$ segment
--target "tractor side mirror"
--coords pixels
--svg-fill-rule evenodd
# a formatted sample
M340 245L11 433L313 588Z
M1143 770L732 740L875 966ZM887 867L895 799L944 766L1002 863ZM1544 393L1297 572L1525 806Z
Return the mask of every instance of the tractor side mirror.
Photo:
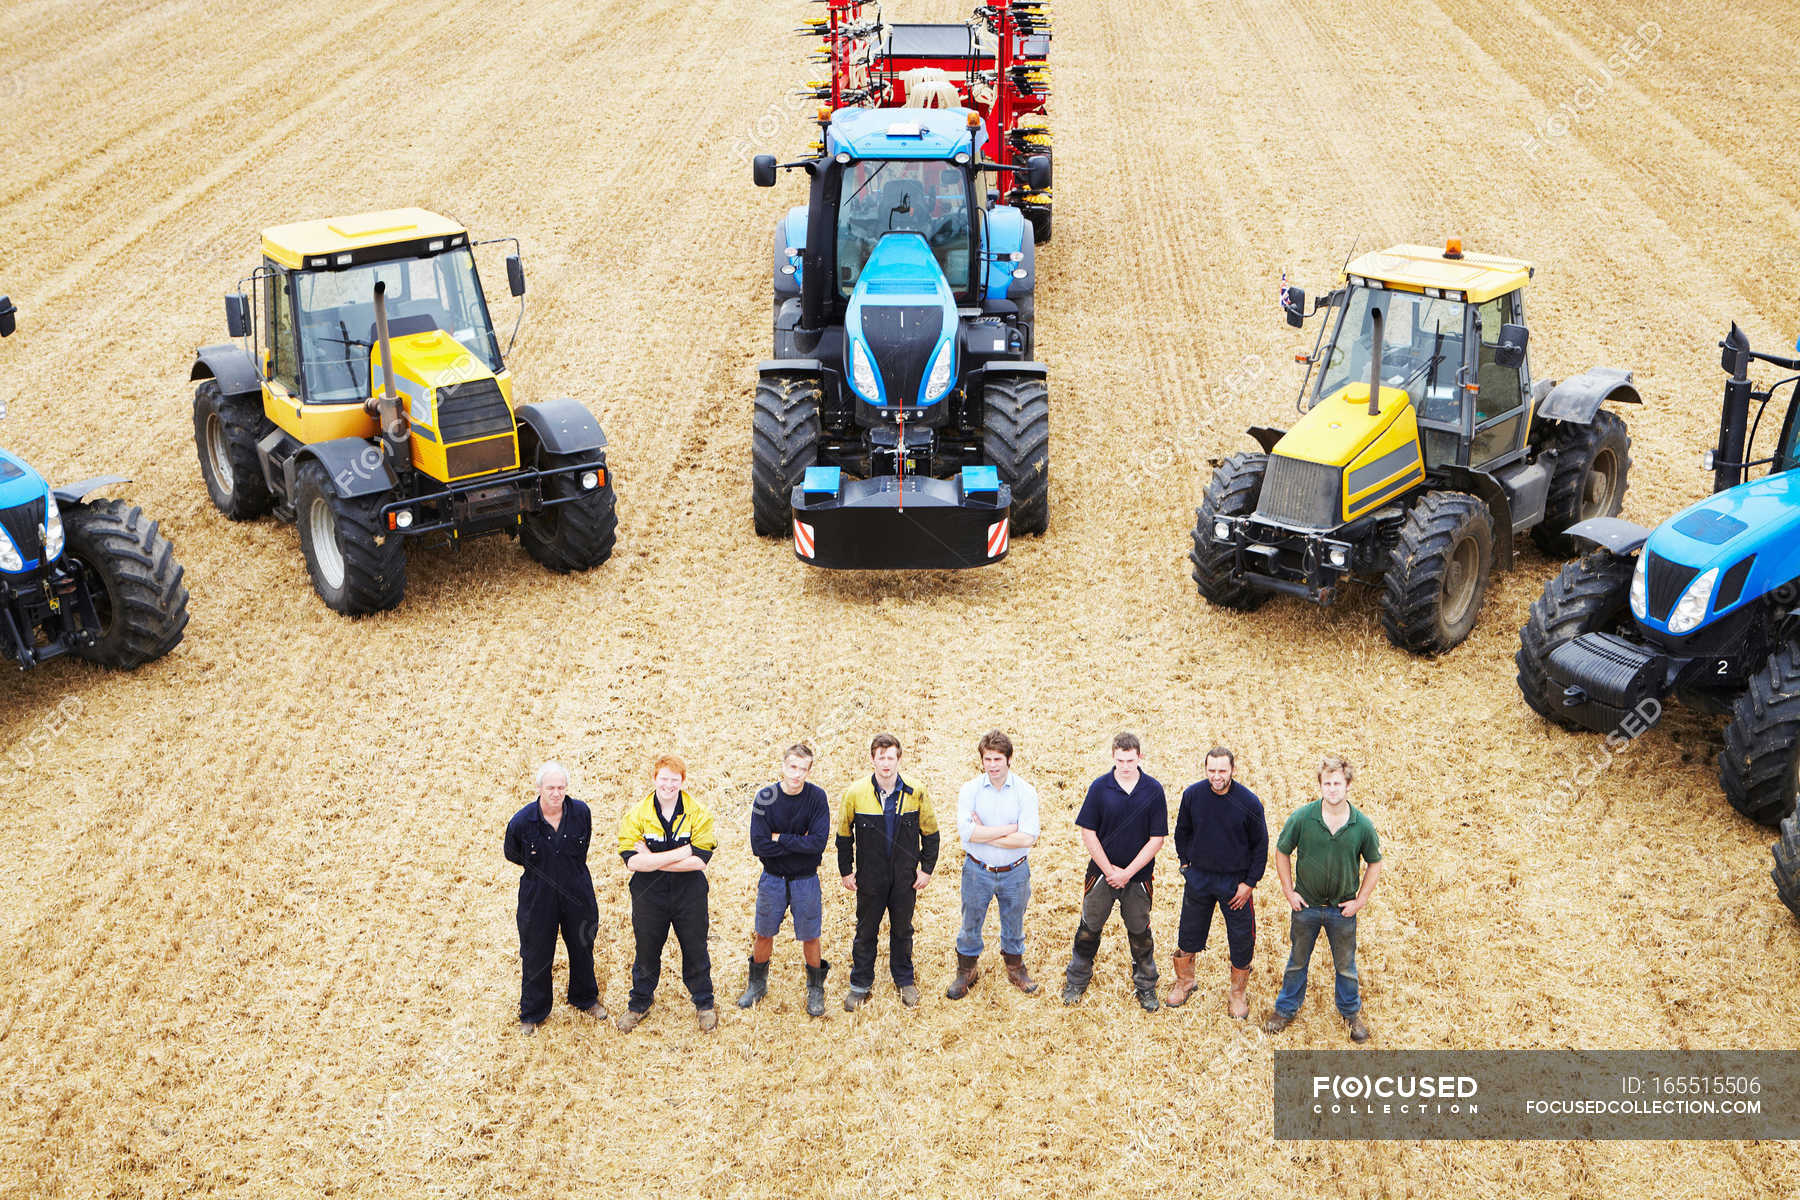
M229 336L239 339L250 336L250 306L248 297L245 293L227 294L225 298L226 319Z
M773 187L776 181L776 162L774 156L764 154L755 156L753 160L753 180L756 187Z
M1287 296L1282 305L1289 325L1298 329L1303 326L1306 303L1306 295L1304 289L1297 287L1290 287L1286 289Z
M1506 324L1501 327L1499 340L1495 348L1495 362L1498 367L1509 369L1516 369L1523 365L1530 333L1525 326L1514 324Z
M0 337L9 336L16 330L16 307L8 297L0 296Z
M507 256L505 260L506 271L510 294L514 297L520 297L524 295L526 290L525 277L521 257L516 253Z
M1052 185L1052 170L1050 157L1043 155L1032 155L1026 159L1026 178L1028 187L1035 191L1048 190Z

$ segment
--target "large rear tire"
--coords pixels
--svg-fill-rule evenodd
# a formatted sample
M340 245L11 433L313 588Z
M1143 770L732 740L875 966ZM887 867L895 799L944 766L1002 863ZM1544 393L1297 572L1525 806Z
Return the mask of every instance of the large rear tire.
M1415 503L1405 519L1384 578L1382 601L1384 631L1395 646L1417 654L1434 655L1446 652L1465 640L1475 625L1486 590L1493 558L1493 525L1491 513L1478 497L1462 492L1432 490Z
M1780 898L1795 915L1800 918L1800 815L1790 815L1780 823L1780 838L1771 848L1774 864L1771 875Z
M1556 577L1547 582L1540 597L1532 603L1527 621L1520 631L1520 646L1515 655L1518 685L1527 704L1541 716L1562 727L1577 730L1586 728L1565 717L1560 693L1553 689L1545 667L1553 650L1583 634L1610 631L1618 628L1626 616L1635 561L1599 548L1575 562L1564 565Z
M403 534L382 528L377 518L381 499L339 497L325 468L316 461L307 461L301 468L295 486L295 509L302 550L315 591L330 609L348 615L365 615L392 609L400 603L404 592L405 558Z
M267 418L245 397L224 397L216 380L206 379L196 387L194 401L195 442L203 478L213 504L231 520L246 520L261 516L271 509L274 499L267 486L256 447L259 436L266 432Z
M762 536L779 537L791 534L791 492L802 481L806 468L817 464L821 429L820 423L821 385L817 376L798 374L768 374L759 378L754 401L753 428L752 496L755 531Z
M1590 425L1548 421L1548 440L1555 451L1544 520L1532 530L1533 540L1546 555L1565 558L1575 554L1579 547L1565 532L1580 521L1619 514L1628 483L1630 439L1623 419L1609 411L1598 411Z
M1013 532L1030 535L1045 533L1048 522L1049 460L1049 399L1046 379L1036 375L1011 375L989 372L983 390L983 461L996 467L1001 480L1011 488L1010 528Z
M1796 796L1800 791L1800 650L1791 644L1777 647L1734 704L1731 718L1724 731L1725 744L1719 759L1719 780L1729 802L1740 813L1763 824L1775 825L1795 810Z
M81 657L111 668L132 669L166 654L181 641L188 619L184 570L174 557L172 545L138 507L119 500L98 500L68 505L62 512L66 541L64 554L78 564L88 585L99 621L95 642L75 649Z
M606 562L615 549L617 533L616 494L609 474L605 484L592 489L582 488L580 471L550 477L543 485L546 500L574 497L524 516L520 530L520 544L533 559L550 570L560 573L585 571ZM544 454L539 463L540 469L571 466L583 461L583 456ZM591 459L594 471L605 472L604 460Z
M1250 515L1255 509L1267 464L1266 453L1234 453L1216 468L1196 515L1189 558L1192 564L1191 574L1201 595L1215 605L1240 611L1254 611L1265 603L1270 594L1230 575L1236 558L1231 548L1221 546L1211 537L1215 517Z

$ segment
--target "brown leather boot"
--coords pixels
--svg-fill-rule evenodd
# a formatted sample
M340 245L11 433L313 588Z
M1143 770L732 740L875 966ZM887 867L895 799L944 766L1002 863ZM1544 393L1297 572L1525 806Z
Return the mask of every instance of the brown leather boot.
M1177 952L1173 956L1173 966L1176 977L1176 981L1167 994L1165 1002L1171 1007L1179 1007L1187 1001L1196 988L1195 965L1196 955Z
M1039 984L1031 978L1024 963L1022 955L1002 954L1007 976L1012 984L1026 994L1035 994L1039 989Z
M959 969L945 993L946 997L953 1000L963 998L979 978L978 963L978 956L966 956L959 953L957 957Z
M1230 971L1230 988L1228 998L1228 1011L1231 1018L1238 1019L1247 1019L1249 1012L1247 998L1247 985L1250 974L1250 968L1239 969L1234 967Z

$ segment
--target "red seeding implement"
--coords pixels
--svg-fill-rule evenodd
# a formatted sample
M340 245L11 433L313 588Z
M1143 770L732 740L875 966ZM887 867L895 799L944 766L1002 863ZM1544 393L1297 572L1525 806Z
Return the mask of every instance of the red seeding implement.
M798 32L823 41L812 61L830 67L830 78L808 83L806 94L836 110L846 107L893 108L967 108L980 115L989 154L1005 167L1012 187L1004 199L1021 209L1031 223L1035 242L1048 242L1051 232L1051 191L1028 187L1025 169L1028 157L1051 155L1051 140L1044 109L1050 92L1048 53L1050 38L1049 5L1041 0L1005 0L975 8L972 21L959 24L902 24L883 22L878 4L840 0L814 0L826 4L826 16L807 19Z

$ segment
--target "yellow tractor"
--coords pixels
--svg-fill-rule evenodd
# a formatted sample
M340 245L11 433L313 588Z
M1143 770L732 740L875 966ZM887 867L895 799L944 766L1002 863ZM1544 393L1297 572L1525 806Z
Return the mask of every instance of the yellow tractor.
M1329 605L1352 579L1380 587L1383 628L1394 645L1416 653L1439 654L1464 641L1475 624L1492 566L1511 567L1515 535L1529 531L1544 552L1563 557L1574 551L1564 532L1579 521L1618 514L1627 485L1629 439L1624 422L1602 403L1640 403L1630 372L1601 366L1560 382L1533 378L1528 365L1524 297L1534 267L1523 260L1463 252L1459 238L1442 250L1408 244L1348 261L1341 284L1308 311L1304 291L1284 286L1281 302L1291 326L1324 313L1299 399L1303 415L1289 431L1258 426L1249 431L1263 452L1233 454L1218 466L1198 511L1190 558L1199 592L1216 605L1250 611L1278 592Z
M403 597L406 541L423 538L452 544L487 532L516 536L533 559L558 572L587 570L607 560L615 545L617 518L602 429L586 408L570 398L519 404L489 316L474 257L474 243L462 224L419 208L287 224L263 232L261 265L225 301L228 330L236 342L201 347L192 369L195 437L202 473L214 505L233 521L273 512L298 524L301 547L316 592L335 611L360 615L393 608ZM505 261L511 295L524 296L524 275L516 239Z

